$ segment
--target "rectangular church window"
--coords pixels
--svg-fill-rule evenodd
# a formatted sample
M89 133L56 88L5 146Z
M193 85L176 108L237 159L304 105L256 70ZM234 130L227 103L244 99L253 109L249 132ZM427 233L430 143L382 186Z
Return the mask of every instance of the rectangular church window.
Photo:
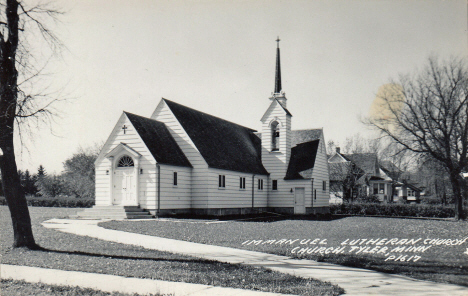
M240 177L240 189L244 189L246 188L245 186L246 182L246 178L244 177Z
M272 180L272 190L278 190L278 183L277 182L279 181L275 180Z
M225 175L219 175L219 180L218 187L221 188L225 188Z
M177 179L178 175L177 177L177 172L173 172L173 185L176 186L178 185L178 177Z
M263 190L263 179L258 179L258 190Z

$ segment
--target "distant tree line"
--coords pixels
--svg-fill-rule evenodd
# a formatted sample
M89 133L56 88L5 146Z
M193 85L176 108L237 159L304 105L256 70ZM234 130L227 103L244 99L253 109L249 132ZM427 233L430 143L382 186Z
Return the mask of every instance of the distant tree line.
M51 174L47 173L43 165L40 165L36 173L32 173L28 170L23 171L19 169L18 173L20 177L21 186L25 194L32 196L52 197L63 196L79 198L95 198L95 176L94 163L98 154L98 149L91 149L85 150L81 149L63 163L64 169L60 174ZM0 195L3 195L3 189L0 182Z

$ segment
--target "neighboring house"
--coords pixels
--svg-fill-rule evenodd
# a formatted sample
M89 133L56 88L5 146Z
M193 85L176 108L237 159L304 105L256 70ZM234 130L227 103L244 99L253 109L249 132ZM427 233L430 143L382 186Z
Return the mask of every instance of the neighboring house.
M409 183L404 181L405 182L396 182L394 186L395 191L394 200L394 201L398 201L414 203L419 203L421 200L421 194L423 190L419 187L414 184Z
M395 202L400 200L405 201L408 196L410 200L418 201L421 190L412 184L403 183L398 181L399 176L401 176L401 172L391 162L387 161L379 162L377 154L373 153L364 153L344 154L340 153L339 147L335 152L328 160L330 167L331 186L337 186L339 191L340 186L346 178L355 178L356 187L359 191L355 195L363 194L368 196L372 195L376 197L382 202ZM334 174L334 171L339 171L338 166L346 166L348 174L341 176ZM355 176L350 177L350 173ZM333 195L332 199L337 198Z
M300 214L329 211L329 177L323 129L292 130L292 116L287 107L287 100L281 86L281 81L279 48L277 48L275 90L270 99L271 103L261 119L262 131L258 133L254 130L190 108L166 99L161 100L150 118L123 112L95 162L96 170L96 208L131 206L137 206L154 214L164 214L187 213L217 215L254 213L265 211Z

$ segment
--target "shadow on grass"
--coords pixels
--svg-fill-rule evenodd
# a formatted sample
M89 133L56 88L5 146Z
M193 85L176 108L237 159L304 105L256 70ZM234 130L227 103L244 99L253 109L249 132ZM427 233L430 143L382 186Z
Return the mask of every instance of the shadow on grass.
M214 265L219 264L219 262L210 260L202 259L190 259L170 258L166 258L142 257L119 255L113 255L107 254L93 253L81 251L74 251L56 250L40 247L37 249L33 251L36 251L61 254L72 255L85 256L99 258L119 259L126 260L142 260L160 262L164 261L168 262L189 263L210 264Z

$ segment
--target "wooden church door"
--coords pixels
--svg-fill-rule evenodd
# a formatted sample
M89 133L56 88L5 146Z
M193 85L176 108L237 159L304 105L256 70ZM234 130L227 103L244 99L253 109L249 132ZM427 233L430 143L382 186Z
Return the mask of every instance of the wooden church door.
M294 210L294 214L305 214L305 188L301 187L296 187L295 190L295 199Z
M114 185L113 204L116 205L132 205L136 204L135 193L136 186L135 182L134 173L134 168L120 168L115 171Z

